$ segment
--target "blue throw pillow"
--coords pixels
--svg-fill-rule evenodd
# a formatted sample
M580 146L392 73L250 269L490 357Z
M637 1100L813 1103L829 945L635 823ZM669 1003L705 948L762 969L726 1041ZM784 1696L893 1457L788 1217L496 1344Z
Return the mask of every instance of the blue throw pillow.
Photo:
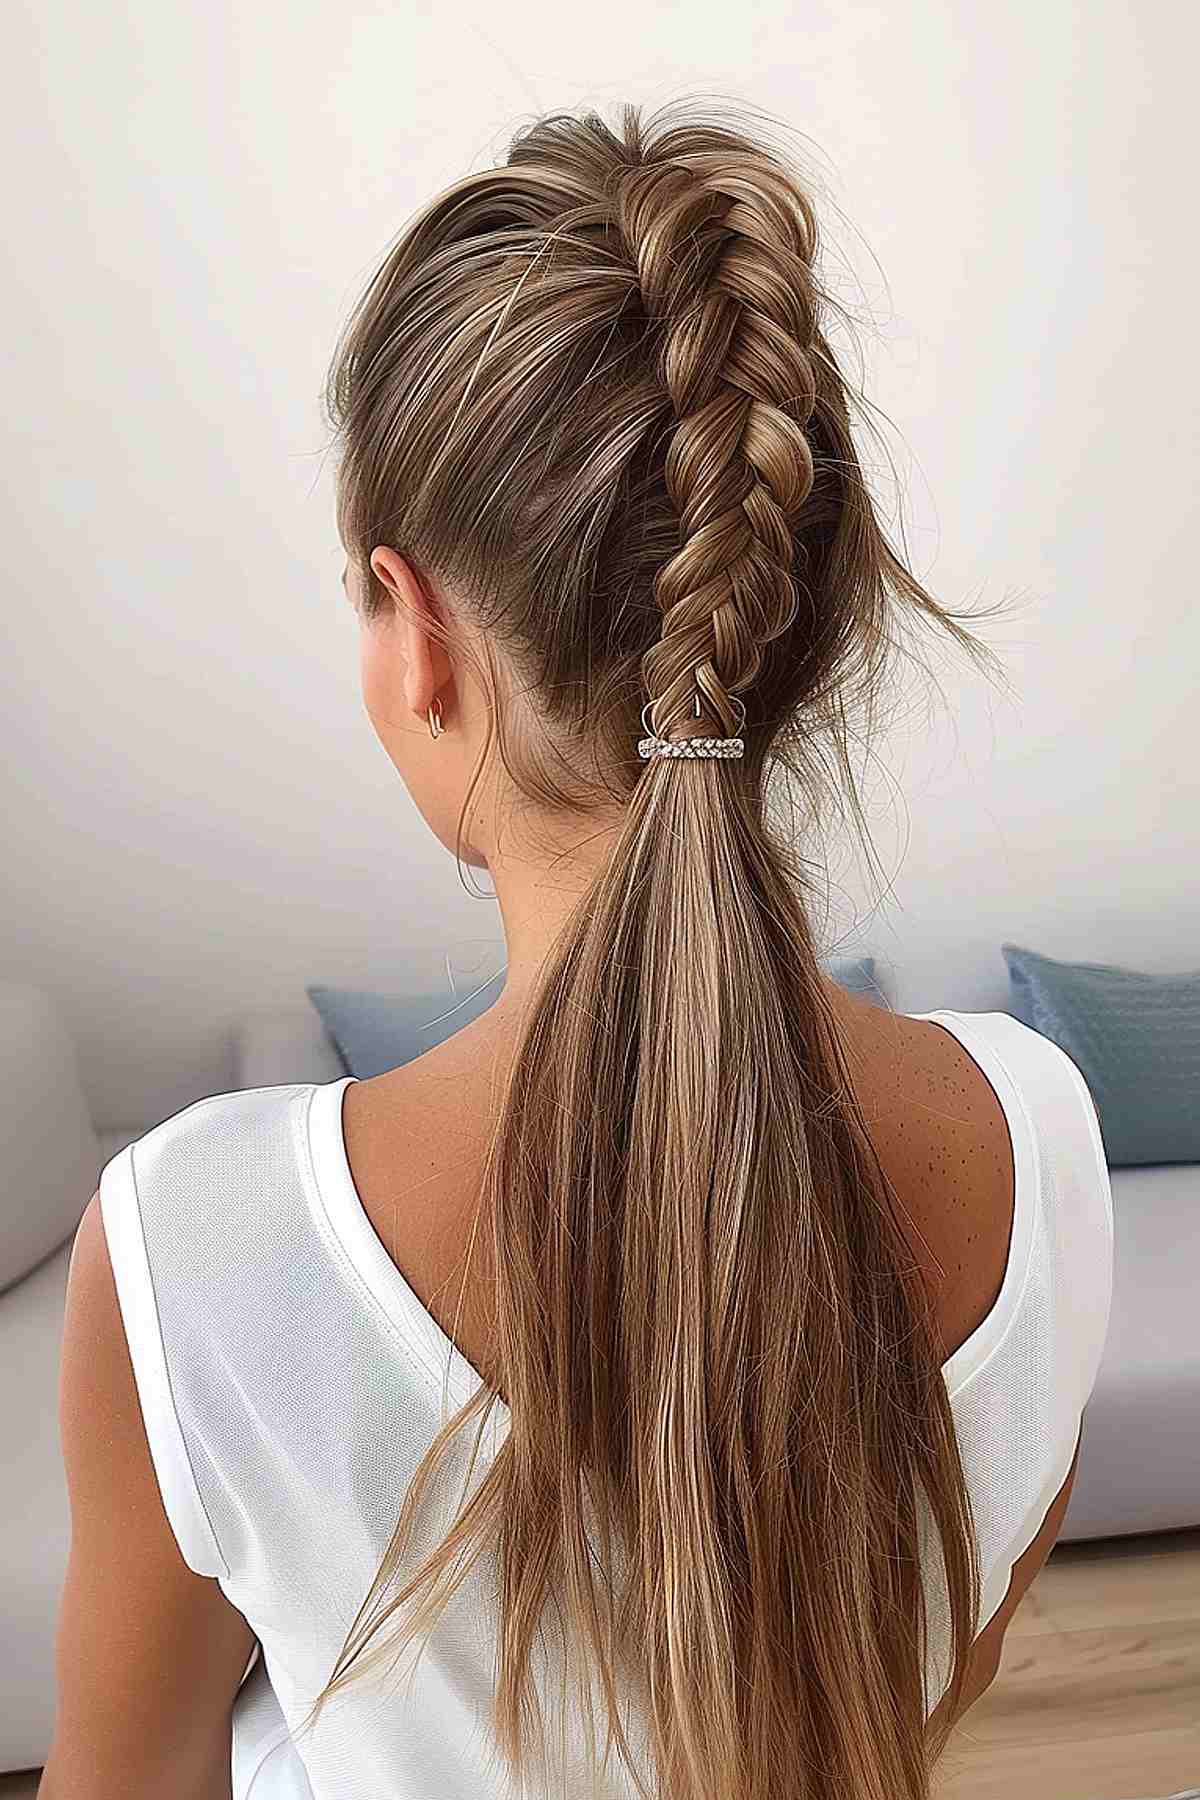
M459 998L444 992L382 993L310 985L306 990L337 1050L346 1072L365 1080L410 1061L444 1041L487 1010L500 997L506 972L504 968ZM827 973L847 989L878 1001L882 996L875 980L873 958L866 957L825 964Z
M834 981L849 991L879 1003L884 1000L883 992L876 977L875 960L871 955L850 959L837 959L821 963L823 970Z
M1025 1023L1057 1043L1078 1066L1095 1102L1108 1162L1113 1166L1200 1162L1200 972L1158 976L1100 964L1059 962L1007 943L1001 947L1011 979L1011 1012Z
M503 968L485 982L469 989L462 997L442 992L380 993L309 985L307 992L339 1054L347 1072L365 1080L410 1061L435 1047L488 1010L502 992L506 972Z

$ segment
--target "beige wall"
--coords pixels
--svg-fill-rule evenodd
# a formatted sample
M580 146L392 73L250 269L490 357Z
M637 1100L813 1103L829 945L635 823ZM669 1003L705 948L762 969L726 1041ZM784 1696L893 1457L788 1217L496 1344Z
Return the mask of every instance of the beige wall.
M299 999L306 979L387 983L412 959L499 933L493 902L470 899L396 783L358 710L353 621L343 603L317 394L336 328L383 245L432 189L501 153L507 128L541 108L716 89L755 100L812 137L830 194L861 237L838 226L850 303L879 326L865 341L872 394L893 422L916 568L950 603L1016 599L1020 612L993 632L1015 689L1004 697L961 666L941 670L947 712L913 689L871 768L872 807L893 891L861 922L862 935L894 966L896 1001L907 1010L1003 1003L1002 937L1058 954L1169 968L1198 964L1196 512L1196 250L1189 226L1196 31L1172 6L1020 0L1001 10L939 4L687 7L456 6L445 11L360 3L82 6L66 0L13 0L5 31L19 71L5 122L4 630L0 743L8 770L0 964L56 991L80 1042L89 1097L101 1123L145 1123L231 1081L227 1033L242 1008ZM840 852L832 860L842 924L864 905L862 877Z

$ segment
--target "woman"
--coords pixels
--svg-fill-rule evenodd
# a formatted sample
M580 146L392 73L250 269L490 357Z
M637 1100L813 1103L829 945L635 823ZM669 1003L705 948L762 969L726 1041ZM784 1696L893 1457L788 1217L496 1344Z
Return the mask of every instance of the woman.
M801 178L749 128L626 108L616 130L593 115L544 117L519 135L504 166L467 177L429 204L389 253L352 319L331 373L347 593L359 617L365 703L379 737L435 834L494 881L508 946L506 986L493 1007L431 1053L375 1079L217 1095L169 1119L109 1163L75 1240L64 1348L62 1421L75 1529L61 1615L59 1725L41 1793L54 1799L314 1795L316 1800L659 1793L676 1800L924 1797L949 1730L995 1674L1004 1628L1059 1530L1108 1320L1112 1208L1095 1115L1079 1072L1058 1048L1002 1013L897 1016L847 995L821 972L806 912L807 872L766 813L766 777L786 761L806 798L845 760L849 716L875 694L906 611L977 647L888 548L849 430L851 395L826 337L813 208Z

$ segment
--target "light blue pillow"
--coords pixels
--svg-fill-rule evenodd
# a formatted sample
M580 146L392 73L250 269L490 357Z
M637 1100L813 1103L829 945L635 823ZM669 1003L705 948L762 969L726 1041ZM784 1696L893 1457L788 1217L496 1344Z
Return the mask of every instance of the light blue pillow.
M459 998L445 992L400 994L310 986L306 990L339 1054L346 1072L365 1080L410 1061L439 1044L490 1008L502 991L506 972L504 968ZM829 976L850 990L876 1000L882 998L875 980L873 957L835 961L825 966Z
M850 992L865 997L876 1003L884 1001L884 995L876 976L874 956L862 956L850 959L837 959L821 963L823 970L830 978Z
M1011 979L1011 1011L1026 1024L1054 1041L1075 1061L1095 1101L1108 1162L1113 1166L1200 1162L1200 971L1163 977L1100 964L1059 962L1008 943L1001 946Z
M306 990L339 1054L347 1072L365 1080L410 1061L438 1045L488 1010L502 992L506 970L502 968L486 981L458 996L445 992L381 993L310 985Z

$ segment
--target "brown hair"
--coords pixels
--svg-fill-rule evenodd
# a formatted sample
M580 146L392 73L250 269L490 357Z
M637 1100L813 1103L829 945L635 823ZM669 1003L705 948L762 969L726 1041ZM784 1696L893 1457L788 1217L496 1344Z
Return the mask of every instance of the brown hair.
M850 769L850 721L874 701L904 614L939 625L975 656L981 646L920 584L885 540L851 436L852 392L828 343L814 205L804 180L752 125L702 115L693 103L648 117L627 105L615 130L593 112L544 116L518 133L504 165L464 177L424 207L388 253L347 326L329 378L343 543L369 581L368 610L385 604L367 559L384 542L456 596L480 641L497 751L517 788L541 806L626 808L614 854L551 947L525 1019L484 1177L479 1217L495 1282L495 1376L441 1429L418 1468L385 1560L317 1706L382 1655L378 1627L415 1599L401 1637L429 1629L482 1550L496 1555L499 1626L495 1740L515 1772L549 1760L532 1658L552 1598L575 1669L574 1707L593 1735L597 1681L606 1737L646 1792L621 1714L636 1694L660 1793L674 1800L761 1800L794 1794L923 1800L962 1691L979 1612L976 1547L932 1307L858 1108L807 915L811 873L769 818L767 775L786 766L807 798ZM371 1620L367 1611L399 1569L419 1501L462 1423L489 1415L497 1392L508 1401L510 1430L443 1541ZM948 1708L927 1722L923 1507L939 1540L952 1619ZM735 732L745 706L742 760L638 759L641 708L662 735Z

